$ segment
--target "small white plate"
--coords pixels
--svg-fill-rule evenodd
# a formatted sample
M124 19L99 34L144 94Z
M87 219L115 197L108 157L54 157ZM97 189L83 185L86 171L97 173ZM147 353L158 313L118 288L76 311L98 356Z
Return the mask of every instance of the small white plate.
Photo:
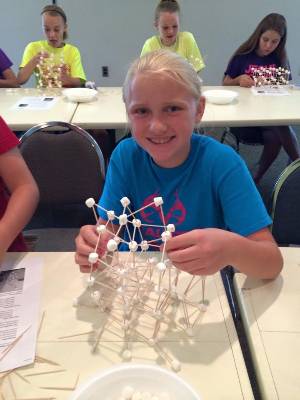
M212 90L208 90L203 92L203 96L207 99L208 102L215 104L230 104L235 99L238 97L238 93L234 91L228 90L214 89Z
M97 90L86 88L71 88L69 89L64 89L62 92L63 95L73 102L89 102L95 99L95 98L97 94Z
M201 400L198 394L181 378L173 372L163 368L153 365L124 363L102 371L87 382L81 385L71 396L70 400L109 400L121 398L122 391L127 387L131 387L135 391L148 392L159 397L160 394L167 393L172 400Z

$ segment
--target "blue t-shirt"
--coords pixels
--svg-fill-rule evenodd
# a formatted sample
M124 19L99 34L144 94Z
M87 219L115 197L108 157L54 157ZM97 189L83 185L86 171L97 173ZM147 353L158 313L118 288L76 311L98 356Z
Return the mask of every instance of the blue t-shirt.
M243 74L251 75L251 68L255 68L262 67L269 68L274 67L276 68L281 66L278 58L274 52L269 55L265 56L259 56L254 50L253 52L246 54L234 56L230 61L224 74L227 75L231 78L235 78Z
M133 138L121 141L112 154L106 178L105 186L99 204L107 210L113 210L117 216L123 214L123 207L120 202L121 197L127 197L131 200L130 208L132 212L151 203L154 197L162 197L164 201L163 208L165 224L175 224L177 235L194 229L213 227L229 230L244 236L247 236L269 225L271 220L266 211L265 207L247 168L244 162L229 146L223 145L209 137L193 134L191 138L191 149L188 157L183 164L174 168L162 168L155 164L149 155L137 144ZM162 229L150 225L163 225L163 221L159 207L152 206L144 209L135 216L148 226L142 229L143 240L150 240L161 237ZM107 215L103 210L98 213L103 219L108 220ZM116 218L113 223L119 223Z

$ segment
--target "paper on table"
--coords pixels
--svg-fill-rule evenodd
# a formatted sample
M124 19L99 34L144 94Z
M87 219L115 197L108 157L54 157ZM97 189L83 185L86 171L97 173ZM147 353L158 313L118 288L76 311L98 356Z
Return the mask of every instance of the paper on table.
M264 86L254 87L255 86L251 87L252 92L254 95L275 96L289 95L290 94L284 87L280 86Z
M17 110L24 110L22 109L31 110L47 110L53 107L55 103L56 103L58 99L57 97L49 96L30 96L28 97L24 97L20 99L17 103L12 106L12 109Z
M41 280L41 270L42 264L40 258L33 256L29 258L25 257L15 265L4 261L0 271L0 372L29 364L34 361L37 334L39 311L39 304Z

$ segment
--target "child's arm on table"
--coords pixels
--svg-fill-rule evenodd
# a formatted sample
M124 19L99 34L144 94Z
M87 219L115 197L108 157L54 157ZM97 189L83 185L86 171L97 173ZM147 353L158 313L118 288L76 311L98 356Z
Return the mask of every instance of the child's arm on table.
M88 258L89 254L95 251L99 235L96 230L96 225L84 225L80 230L78 235L75 240L76 248L75 261L80 267L80 272L90 272L90 268ZM109 231L117 232L119 225L115 225L109 224L109 230L101 234L101 239L96 250L100 258L104 255L107 249L106 247L107 243L113 236ZM106 225L107 221L101 218L98 221L98 225Z
M12 69L10 68L8 68L1 72L3 77L4 78L0 79L0 87L5 88L9 88L18 87L19 85L16 77Z
M227 265L232 265L240 271L247 275L263 279L271 279L276 277L281 271L283 264L282 256L271 234L267 228L262 229L252 234L247 237L243 237L238 234L215 228L208 228L194 230L172 238L167 242L166 249L169 259L179 268L192 274L205 275L213 274Z
M254 81L250 76L246 74L242 74L234 78L232 78L228 75L225 75L224 79L223 77L223 85L226 86L237 86L249 88L253 86L254 86Z
M5 212L0 221L0 259L4 256L5 252L13 241L22 230L30 219L37 205L39 197L39 192L36 184L27 166L18 149L14 148L0 155L0 174L7 188L11 195Z

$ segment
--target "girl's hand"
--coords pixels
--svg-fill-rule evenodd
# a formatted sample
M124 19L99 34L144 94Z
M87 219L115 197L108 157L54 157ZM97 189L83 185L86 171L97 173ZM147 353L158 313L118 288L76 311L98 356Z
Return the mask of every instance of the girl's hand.
M81 272L90 272L90 268L89 264L88 257L91 252L95 252L96 247L99 235L96 230L96 225L84 225L80 230L78 235L75 240L76 248L75 261L80 267ZM106 250L106 245L111 235L107 234L102 234L101 241L100 241L96 250L100 258L105 254Z
M63 87L69 87L73 86L73 80L70 74L70 69L68 65L64 64L62 64L61 67L60 77L61 81Z
M240 75L239 80L239 84L242 88L243 87L249 88L255 85L254 81L249 75L243 74L244 75Z
M197 229L174 237L169 240L166 245L166 250L168 257L176 267L193 275L210 275L215 273L228 264L227 246L229 239L230 233L220 229L212 228L208 228L206 229Z
M41 51L38 53L31 59L34 65L36 66L43 60L41 59L48 58L49 58L49 53L45 51Z

